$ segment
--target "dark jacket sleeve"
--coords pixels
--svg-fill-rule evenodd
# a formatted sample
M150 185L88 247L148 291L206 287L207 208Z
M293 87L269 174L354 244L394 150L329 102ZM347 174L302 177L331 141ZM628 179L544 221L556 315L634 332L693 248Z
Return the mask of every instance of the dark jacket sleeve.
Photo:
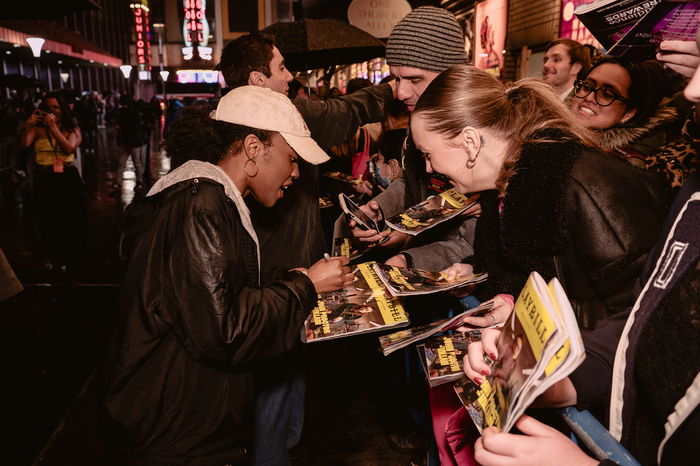
M591 404L608 403L611 395L612 371L617 347L632 308L626 311L616 314L600 322L594 331L583 335L583 341L586 352L586 358L582 363L569 377L577 391L577 405L579 409L587 409Z
M317 296L311 281L301 272L284 272L263 288L250 287L243 254L246 250L240 238L248 234L240 227L234 230L227 215L216 210L200 209L185 219L181 236L174 243L168 266L171 273L170 289L163 292L164 299L176 300L163 306L168 315L163 316L191 356L205 364L216 365L238 364L277 355L290 349L297 342L303 322L315 304Z
M390 84L383 84L378 86L373 86L359 90L349 95L325 101L316 101L308 99L295 99L293 102L308 125L312 138L325 150L354 136L360 125L379 121L383 118L384 104L393 99L393 92Z
M566 288L582 329L590 331L595 327L595 323L613 314L624 311L632 304L631 291L641 271L647 254L658 239L662 224L662 210L660 188L652 176L642 170L638 170L606 154L590 153L588 157L582 157L573 170L569 188L568 201L569 231L572 236L567 252L568 260L560 262L566 269L563 274ZM589 164L595 164L603 169L589 170Z

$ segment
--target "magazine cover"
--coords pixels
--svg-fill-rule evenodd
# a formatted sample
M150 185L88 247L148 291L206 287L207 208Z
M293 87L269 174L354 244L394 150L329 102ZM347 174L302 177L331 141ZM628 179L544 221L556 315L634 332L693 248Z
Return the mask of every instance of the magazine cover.
M323 176L340 182L353 185L360 184L363 180L356 179L350 175L337 171L331 171L323 174Z
M460 379L464 376L463 367L463 358L467 353L467 348L470 342L477 338L480 334L480 330L475 330L465 334L459 333L441 336L436 336L426 339L423 344L416 345L419 354L420 360L430 387L433 387Z
M416 342L427 338L439 333L445 332L465 326L462 322L463 317L471 315L480 315L489 312L493 307L492 301L487 301L479 306L468 310L453 317L421 326L411 328L379 337L381 350L385 356L397 350ZM494 327L503 326L503 323L494 325Z
M573 12L607 51L617 42L641 19L656 5L663 0L599 0L586 5L580 5Z
M403 296L435 293L451 289L484 282L488 277L486 273L477 274L473 274L466 277L458 277L453 280L448 280L446 274L418 269L411 269L383 264L375 264L374 266L378 276L393 296Z
M603 48L600 43L578 18L573 14L577 7L593 3L594 0L563 0L561 8L561 23L559 37L571 39L583 45L590 45L599 50Z
M614 45L608 51L609 56L626 58L641 61L655 58L657 48L662 40L694 41L700 17L700 3L693 1L681 1L667 0L657 4L640 20Z
M453 188L438 195L430 198L416 205L411 207L405 211L386 220L386 224L395 230L412 235L416 235L436 225L452 218L464 211L475 204L478 195L471 198L469 198L459 193Z
M346 237L335 238L334 243L333 256L344 256L351 260L357 259L375 247L390 239L388 237L384 237L381 241L371 243L369 242L364 242L351 235Z
M308 343L330 339L351 336L358 334L407 326L410 322L408 317L399 298L391 296L375 274L372 261L357 265L353 272L355 276L353 284L344 289L319 295L319 299L317 305L306 320L301 335L302 341Z
M515 304L515 308L499 337L497 344L498 360L493 362L484 357L491 368L491 373L480 387L466 378L455 385L455 389L480 430L489 426L499 427L502 432L508 432L515 422L536 397L554 383L569 375L583 360L583 346L580 342L580 333L577 325L569 325L576 320L562 287L555 278L549 288L540 275L533 271Z

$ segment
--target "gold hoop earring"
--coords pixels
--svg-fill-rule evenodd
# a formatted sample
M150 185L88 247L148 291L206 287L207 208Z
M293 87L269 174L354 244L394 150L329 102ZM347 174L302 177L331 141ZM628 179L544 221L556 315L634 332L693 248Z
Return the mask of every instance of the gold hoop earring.
M256 161L252 159L248 158L244 165L244 171L248 177L253 178L257 175L259 171L259 167ZM251 175L248 173L247 169L247 165L249 162L253 162L256 167L256 171L255 174Z

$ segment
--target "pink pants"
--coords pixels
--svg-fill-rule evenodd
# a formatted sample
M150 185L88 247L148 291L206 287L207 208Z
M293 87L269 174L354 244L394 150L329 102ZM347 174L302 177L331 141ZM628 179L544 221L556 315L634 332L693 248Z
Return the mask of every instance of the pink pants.
M479 435L467 411L463 406L453 387L454 383L448 383L429 389L429 397L433 426L433 430L438 449L441 466L455 465L464 466L476 466L477 464L474 458L474 444ZM459 451L452 451L466 435L470 437Z

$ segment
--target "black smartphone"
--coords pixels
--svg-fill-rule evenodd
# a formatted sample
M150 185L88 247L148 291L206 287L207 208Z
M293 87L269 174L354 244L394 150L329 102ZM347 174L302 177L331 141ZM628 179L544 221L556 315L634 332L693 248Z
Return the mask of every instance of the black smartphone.
M355 221L358 227L364 230L373 230L377 232L381 231L375 221L347 196L341 192L339 195L339 200L342 210L347 214Z
M36 121L35 125L39 126L43 126L45 123L43 119L45 115L45 112L40 109L36 109L38 110L35 110L34 114Z

